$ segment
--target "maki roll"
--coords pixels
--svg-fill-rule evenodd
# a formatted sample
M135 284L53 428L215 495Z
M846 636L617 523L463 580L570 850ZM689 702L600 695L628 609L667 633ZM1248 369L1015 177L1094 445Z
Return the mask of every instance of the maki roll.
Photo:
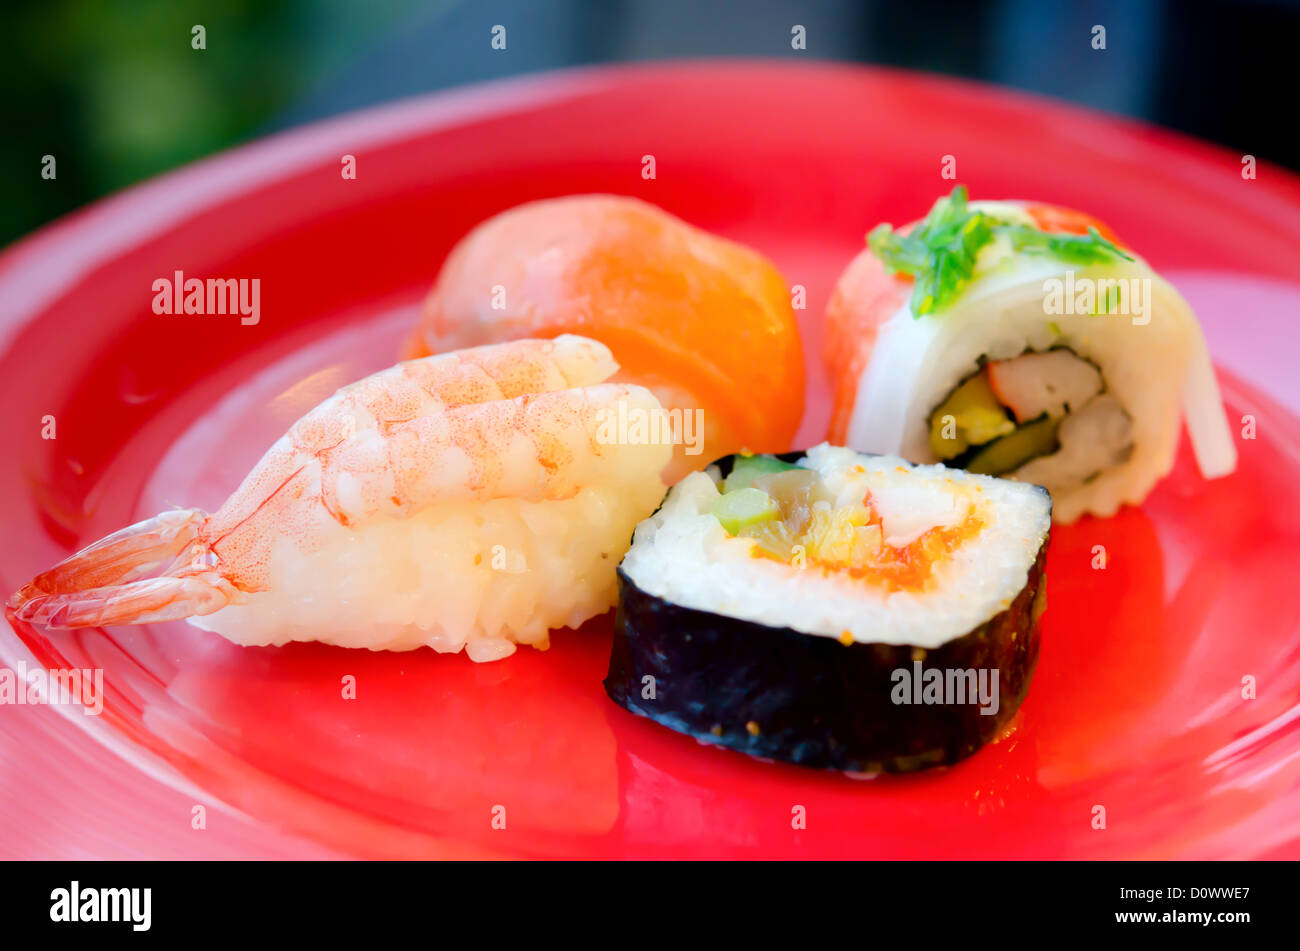
M865 455L823 443L804 454L728 456L672 487L658 511L639 525L618 573L620 599L606 691L617 704L677 731L754 756L853 773L900 772L956 762L988 743L1011 718L1026 694L1038 652L1052 502L1043 488L932 465L914 467L898 457Z
M836 393L830 437L860 451L896 453L918 464L935 462L1044 485L1052 495L1056 521L1068 523L1087 513L1108 518L1124 503L1139 504L1173 465L1182 419L1186 421L1199 469L1205 478L1223 477L1235 469L1236 453L1201 329L1186 300L1102 224L1077 211L1023 202L968 202L960 186L937 202L925 220L899 230L881 224L840 279L826 310L825 354Z

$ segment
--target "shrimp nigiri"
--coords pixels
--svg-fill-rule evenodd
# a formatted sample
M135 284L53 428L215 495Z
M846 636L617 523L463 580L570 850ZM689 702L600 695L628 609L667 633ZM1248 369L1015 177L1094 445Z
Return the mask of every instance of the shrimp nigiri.
M520 643L546 648L549 628L577 625L614 605L615 571L637 522L649 515L665 491L659 474L672 455L669 443L610 439L601 421L618 410L635 415L663 412L655 397L643 387L605 382L618 368L608 349L596 341L568 335L549 340L522 340L405 362L343 388L301 418L272 446L217 512L167 511L100 540L38 576L11 597L7 607L20 619L58 629L183 619L246 646L315 640L342 646L402 650L428 645L441 652L465 650L475 662L505 657Z
M788 450L803 414L804 369L801 345L788 288L774 265L753 250L698 229L644 201L612 195L581 195L526 203L481 223L451 251L425 304L421 322L406 355L414 356L520 337L581 333L609 344L623 368L618 379L646 385L670 411L682 410L680 433L669 481L720 457L746 448L756 451ZM703 432L686 430L699 419Z

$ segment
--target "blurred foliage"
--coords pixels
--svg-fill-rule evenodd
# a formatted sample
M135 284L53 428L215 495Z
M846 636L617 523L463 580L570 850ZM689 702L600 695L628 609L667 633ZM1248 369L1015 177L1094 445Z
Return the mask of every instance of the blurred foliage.
M763 0L7 0L0 24L0 80L7 120L0 141L0 171L7 186L0 224L0 246L102 195L284 126L446 86L573 64L702 55L802 57L789 48L791 6L816 42L808 55L951 73L1066 98L1098 109L1138 116L1300 169L1300 149L1286 110L1289 85L1276 79L1300 28L1300 0L1101 0L1081 5L1039 0ZM488 32L494 23L510 23L510 54L491 52ZM1087 42L1092 23L1109 23L1112 45L1100 55ZM57 179L41 179L42 156L57 159ZM193 50L191 29L198 23L206 29L206 49Z
M322 44L299 41L323 31L355 41L385 28L410 3L312 3L299 0L226 0L204 3L152 0L113 3L100 0L37 0L6 4L4 38L0 43L0 88L7 90L7 132L0 144L0 173L7 184L5 213L0 222L0 244L6 244L47 221L103 195L260 134L272 117L346 54L346 46L334 48L335 56L322 55ZM54 155L58 175L53 181L40 178L42 155ZM206 49L193 49L191 30L197 23L206 29Z

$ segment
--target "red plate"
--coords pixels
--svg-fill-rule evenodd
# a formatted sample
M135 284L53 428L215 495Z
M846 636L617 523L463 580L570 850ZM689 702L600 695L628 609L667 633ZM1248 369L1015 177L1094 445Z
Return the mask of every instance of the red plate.
M1256 439L1240 441L1240 471L1213 484L1197 478L1187 450L1144 507L1058 531L1050 554L1049 604L1037 677L1011 736L952 769L865 781L759 762L705 747L619 710L602 695L610 618L554 635L554 648L483 666L431 652L376 654L311 645L244 649L182 623L78 632L0 630L0 662L104 669L106 706L97 718L67 707L0 706L0 851L9 856L1300 857L1300 544L1300 431L1293 272L1300 257L1300 184L1266 164L1243 180L1241 157L1130 123L972 85L858 68L746 63L580 71L497 84L382 108L275 137L129 191L31 237L1 258L0 487L7 502L0 584L5 593L85 542L175 503L215 507L274 437L336 386L391 363L446 250L475 222L526 199L592 190L630 193L767 252L808 295L809 410L800 442L820 440L829 412L818 364L819 315L831 285L875 221L912 219L952 184L939 175L947 155L975 197L1029 197L1086 209L1106 221L1187 293L1199 310L1221 369L1231 419L1253 416ZM262 279L262 319L154 316L151 283L173 273ZM657 180L640 178L644 154L656 156ZM356 156L357 180L341 178L342 156ZM342 699L344 676L356 677L357 699ZM1094 545L1106 546L1107 568L1093 569ZM41 439L44 416L55 417L56 439ZM807 829L791 828L796 805L805 809ZM505 806L505 829L493 828L494 807Z

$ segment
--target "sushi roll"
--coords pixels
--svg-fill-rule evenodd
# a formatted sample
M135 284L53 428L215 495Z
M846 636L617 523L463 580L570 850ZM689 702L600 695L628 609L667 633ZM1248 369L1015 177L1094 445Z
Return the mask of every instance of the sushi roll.
M1026 695L1038 652L1040 616L1045 606L1045 557L1051 526L1051 499L1041 487L935 466L913 466L896 457L865 455L825 444L803 453L726 457L672 487L659 510L639 525L618 573L620 600L605 691L615 703L681 733L758 757L853 773L904 772L959 761L999 735Z
M835 394L830 438L862 451L896 453L919 464L936 462L1043 485L1052 493L1056 521L1068 523L1087 513L1107 518L1123 504L1139 504L1173 465L1182 419L1186 421L1197 463L1206 479L1232 473L1237 456L1201 329L1186 300L1100 222L1076 211L1020 202L969 202L960 186L936 204L924 221L898 231L884 224L868 235L868 247L847 267L828 303L824 351Z
M577 333L608 344L622 368L614 380L646 386L667 410L676 441L669 482L719 456L748 447L766 452L790 449L803 414L804 367L802 346L787 284L776 267L758 252L700 229L646 202L626 196L596 194L568 196L522 204L480 223L451 250L427 298L406 355L419 356L510 339Z

